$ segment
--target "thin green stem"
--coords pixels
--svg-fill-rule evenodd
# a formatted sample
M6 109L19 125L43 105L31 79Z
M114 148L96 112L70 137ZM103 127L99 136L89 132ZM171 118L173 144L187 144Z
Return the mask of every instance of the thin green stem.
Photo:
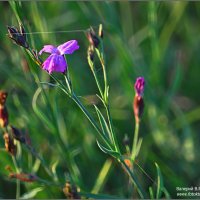
M98 126L95 121L85 108L83 105L74 93L73 93L71 98L73 98L71 99L75 102L85 115L96 130L100 135L103 140L111 150L113 149L112 144L111 145L107 138L101 131L101 130Z
M104 98L102 90L98 79L94 70L92 70L92 72L94 76L96 83L100 93L101 97Z
M144 196L146 196L142 188L137 179L133 173L130 169L126 164L122 158L120 161L125 170L130 177L132 181L135 186L137 191L138 191L139 194L142 199L147 198Z
M72 93L72 89L70 85L69 78L68 79L67 75L64 75L67 86L70 94Z
M107 86L107 75L106 71L105 62L102 56L101 55L100 51L97 49L96 48L96 52L97 54L99 59L102 66L104 79L104 85L105 89L104 90L104 100L107 104L108 99L108 95L107 88L108 84Z
M92 72L94 77L99 91L102 99L103 98L104 98L102 90L97 76L96 75L94 64L94 63L90 58L89 56L88 59L88 63Z
M109 107L108 96L108 90L107 92L108 88L107 81L107 76L105 64L103 50L103 43L101 43L101 54L100 52L97 48L96 51L96 52L101 63L103 71L104 79L104 84L105 88L104 93L104 99L102 95L102 97L104 102L103 103L106 110L108 120L111 133L111 139L115 147L115 150L118 152L120 152L116 137L115 133L114 132L112 120Z
M19 199L20 197L20 180L18 179L16 179L16 199ZM18 167L17 162L15 156L12 156L13 163L15 167L16 171L16 173L20 173L20 169Z
M112 120L110 112L109 105L104 104L106 111L108 119L110 129L111 133L111 137L115 147L115 150L120 153L120 151L117 141L116 136L114 132Z
M131 159L132 160L134 161L136 156L137 147L138 141L139 127L139 122L136 122L134 135L133 142L132 150Z

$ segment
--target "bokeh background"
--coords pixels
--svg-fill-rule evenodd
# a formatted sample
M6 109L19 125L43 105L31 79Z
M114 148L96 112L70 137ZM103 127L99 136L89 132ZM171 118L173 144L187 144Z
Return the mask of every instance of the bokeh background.
M146 85L144 94L145 106L144 114L141 122L140 135L143 139L142 147L137 161L155 181L156 175L155 161L160 166L165 186L172 198L176 198L176 187L183 187L200 186L199 154L200 148L200 95L199 91L200 81L200 22L200 2L175 1L145 2L111 1L90 2L78 1L69 2L65 1L33 2L20 2L20 16L26 28L31 46L40 51L44 44L51 44L58 45L70 39L77 39L81 48L71 56L67 56L70 73L75 91L82 101L97 120L92 104L100 104L95 97L97 89L91 72L87 63L87 53L88 43L85 32L91 25L97 32L99 23L103 23L104 33L104 44L110 89L110 96L111 112L120 147L125 152L123 141L124 136L128 135L132 144L135 122L132 108L134 93L134 83L137 76L144 76L146 80ZM51 81L46 73L35 65L29 66L23 50L11 42L7 36L7 25L18 26L16 17L8 2L0 2L0 88L8 91L7 107L9 112L9 120L11 124L30 134L32 144L52 168L57 164L56 171L59 179L63 184L66 177L73 173L77 185L84 191L91 192L94 188L98 175L106 161L112 159L99 150L96 143L95 131L81 112L71 100L59 90L54 88L44 88L47 100L40 90L31 69L33 69L41 81ZM117 162L112 161L112 166L109 170L98 192L123 198L131 197L128 178ZM4 139L0 136L0 198L15 198L16 185L14 181L9 179L5 166L9 165L14 169L10 155L4 149ZM20 166L26 172L33 172L47 181L49 178L37 159L33 158L26 151L22 150ZM38 192L34 198L64 198L63 191L51 185L42 187L42 191ZM152 183L148 177L135 166L136 171L140 181L147 192ZM42 185L36 183L21 184L22 190L21 195ZM102 70L97 61L98 75L103 78ZM31 32L42 32L38 34L31 34ZM58 31L67 31L62 34Z

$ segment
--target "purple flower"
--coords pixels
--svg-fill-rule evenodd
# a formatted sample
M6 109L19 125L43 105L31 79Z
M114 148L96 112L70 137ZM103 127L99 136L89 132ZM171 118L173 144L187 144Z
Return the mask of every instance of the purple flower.
M142 96L144 90L145 80L143 77L138 77L136 80L134 87L135 87L136 95L141 96Z
M40 55L44 52L52 54L43 62L42 67L45 70L50 74L53 72L59 72L63 73L65 72L67 68L67 64L65 58L64 59L64 54L72 54L75 50L79 49L79 46L77 41L75 40L71 40L67 42L62 44L57 47L56 47L52 45L45 45L41 51L40 50L39 55Z

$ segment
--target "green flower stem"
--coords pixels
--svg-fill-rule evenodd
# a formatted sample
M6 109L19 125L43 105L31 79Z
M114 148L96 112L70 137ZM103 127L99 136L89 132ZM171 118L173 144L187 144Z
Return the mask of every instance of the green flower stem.
M136 153L137 149L138 140L139 128L139 122L136 122L134 136L132 149L131 160L133 160L134 162L136 155L137 151Z
M105 64L103 50L103 44L101 41L101 54L100 52L97 48L96 51L96 52L101 63L103 71L104 79L105 88L104 93L104 99L103 97L104 102L102 103L104 103L104 107L105 107L108 119L110 129L111 133L111 139L115 147L115 150L120 153L119 147L117 142L116 135L114 132L112 120L109 107L108 97L108 93L107 76Z
M114 133L112 120L110 112L109 105L104 104L106 111L108 119L109 125L111 132L111 137L115 147L115 150L120 153L120 150L117 142L116 135L115 133Z
M20 197L20 180L18 179L16 179L16 199L19 199ZM12 156L13 163L15 167L16 171L16 173L20 173L20 169L18 167L17 162L15 156Z
M101 131L101 130L98 126L94 120L82 104L75 94L76 93L73 93L71 98L73 98L71 99L75 102L85 115L96 130L99 133L103 140L111 150L113 150L112 143L111 145L107 138Z
M107 85L108 87L107 80L107 75L106 71L105 62L100 53L98 49L96 47L96 52L101 63L103 71L104 81L104 87L105 85L104 94L104 100L106 103L107 104L108 99L108 95L107 88L108 90Z
M65 86L58 80L53 76L52 77L61 85L61 89L75 102L85 115L93 126L97 131L100 135L104 141L111 150L113 150L112 144L108 141L107 137L102 133L100 128L98 126L95 121L83 105L77 97L76 94L75 94L70 86L69 81L69 80L66 76L65 78L67 86L70 87L70 93L69 90L66 90Z
M67 76L65 75L64 75L67 86L70 94L72 93L72 88L71 88L69 80Z
M103 98L104 98L102 90L97 76L96 75L96 74L93 61L89 58L91 57L88 57L88 63L92 72L94 77L99 91L102 99Z
M98 88L101 96L103 98L104 97L103 94L99 81L94 70L92 72L93 74Z
M109 125L111 133L111 135L109 136L114 145L117 152L119 152L119 148L117 143L115 142L117 141L115 135L113 131L112 121L109 108L108 105L107 106L105 100L100 84L98 78L96 75L95 70L94 72L94 67L92 62L90 62L88 63L93 66L89 66L91 67L92 71L94 77L98 88L104 105L105 109L106 107L107 118L108 116Z
M130 169L126 164L123 159L120 159L120 161L125 170L130 177L133 183L136 188L136 189L138 192L138 193L142 199L146 198L146 196L142 188L137 179L133 173Z

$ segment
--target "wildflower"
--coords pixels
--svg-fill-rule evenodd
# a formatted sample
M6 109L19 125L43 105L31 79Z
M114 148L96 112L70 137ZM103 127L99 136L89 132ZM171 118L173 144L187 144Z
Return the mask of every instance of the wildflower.
M14 140L13 139L8 133L4 133L5 148L7 152L8 152L13 155L16 155L16 145L14 144Z
M12 26L7 26L8 32L8 37L13 40L16 44L25 48L29 48L29 45L27 41L26 40L26 34L23 26L20 23L20 29L19 31L16 27Z
M98 48L99 43L100 43L99 39L96 35L95 31L94 31L91 27L87 33L87 37L89 41L90 45L95 46L93 47Z
M138 77L136 80L136 82L134 86L135 88L136 94L134 98L133 104L133 108L135 117L136 123L139 123L139 121L142 115L144 108L144 103L142 95L143 95L144 89L145 81L143 77Z
M45 45L43 48L39 53L40 56L43 52L49 53L51 54L43 63L42 65L43 69L47 71L50 75L53 72L58 72L65 73L66 69L67 69L67 65L66 61L64 57L64 54L72 54L75 50L80 49L76 40L71 40L67 42L62 44L57 47L56 47L52 45Z

